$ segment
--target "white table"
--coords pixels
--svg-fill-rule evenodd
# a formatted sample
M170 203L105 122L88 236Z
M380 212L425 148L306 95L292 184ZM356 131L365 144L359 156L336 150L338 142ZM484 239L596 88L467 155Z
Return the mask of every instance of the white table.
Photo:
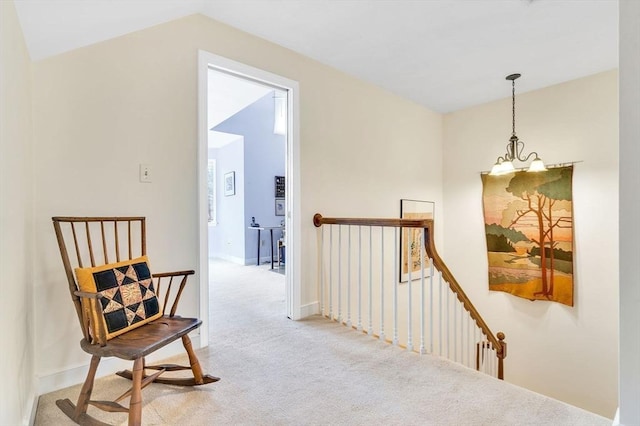
M260 240L261 231L270 230L270 241L271 265L271 269L275 268L274 267L274 263L273 242L273 229L283 229L283 227L281 226L266 227L264 226L257 227L249 226L248 229L257 230L258 232L257 255L257 265L261 264L260 263L260 256L261 238Z

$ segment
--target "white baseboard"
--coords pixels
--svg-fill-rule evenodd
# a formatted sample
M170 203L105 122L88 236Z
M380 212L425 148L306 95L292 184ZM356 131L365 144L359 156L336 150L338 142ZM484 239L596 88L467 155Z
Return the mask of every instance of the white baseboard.
M245 260L244 261L243 265L247 266L256 265L257 261L257 258L249 258ZM271 258L267 256L268 257L263 257L261 256L260 264L270 264L271 262ZM274 256L273 262L274 260L274 264L277 264L277 260Z
M214 253L210 255L210 258L216 258L224 260L233 263L241 265L245 265L245 259L240 257L232 256L228 255L224 253ZM255 263L255 258L254 261Z
M221 259L233 263L237 265L245 265L243 266L255 265L258 258L256 257L250 257L246 259L240 257L232 256L222 253L215 253L208 257L211 259ZM271 263L271 257L267 256L260 256L260 264L267 263ZM274 256L273 263L277 263L278 259Z
M299 318L302 319L319 313L319 302L316 301L309 304L303 305L300 307Z
M249 266L257 264L257 258L242 258L219 253L210 255L210 260L215 258L219 259L240 265ZM271 263L271 256L261 256L260 264ZM277 263L276 257L272 260Z
M37 395L41 395L81 383L86 379L89 363L90 362L49 374L40 375L37 380ZM113 374L118 371L132 368L132 362L115 358L103 358L100 363L96 374L96 378L107 376ZM150 363L156 362L160 360L185 353L181 340L177 340L150 355L145 359ZM195 333L191 336L193 348L200 349L200 338L199 333ZM37 396L35 399L37 404Z

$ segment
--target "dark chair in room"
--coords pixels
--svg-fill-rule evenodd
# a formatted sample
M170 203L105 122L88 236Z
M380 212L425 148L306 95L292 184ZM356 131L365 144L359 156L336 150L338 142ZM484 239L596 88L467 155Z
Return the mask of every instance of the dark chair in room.
M142 389L154 382L182 386L195 386L215 382L220 379L203 373L188 334L202 325L200 319L175 316L179 300L189 276L194 274L193 270L151 274L146 252L145 217L53 217L53 222L71 296L82 331L81 349L92 355L88 374L75 405L68 399L58 400L56 405L77 424L104 424L87 414L88 404L109 412L127 412L129 425L140 425L142 416ZM121 371L116 374L132 381L132 387L113 401L91 401L91 394L98 365L102 357L113 357L134 361L132 370ZM190 367L171 364L146 365L144 357L180 338L189 358ZM191 377L160 377L163 373L190 369ZM119 403L128 396L130 400L127 408Z

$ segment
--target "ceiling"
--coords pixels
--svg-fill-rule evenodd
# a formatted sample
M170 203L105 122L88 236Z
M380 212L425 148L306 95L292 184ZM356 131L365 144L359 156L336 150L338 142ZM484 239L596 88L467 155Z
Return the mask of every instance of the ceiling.
M242 136L217 131L213 130L214 127L226 120L271 92L275 92L273 88L255 82L218 71L210 69L208 75L208 89L207 128L209 129L208 144L209 148L219 148L240 138Z
M516 84L518 94L618 67L618 0L188 0L14 0L30 54L36 60L195 13L200 13L298 52L437 111L445 113L511 96L511 86L503 77L516 71L524 76Z

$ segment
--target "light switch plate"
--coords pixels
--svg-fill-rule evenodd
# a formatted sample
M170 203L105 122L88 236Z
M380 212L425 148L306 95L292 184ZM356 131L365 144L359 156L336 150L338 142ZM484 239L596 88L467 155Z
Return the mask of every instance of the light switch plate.
M139 173L139 179L141 183L148 183L152 182L151 166L148 164L140 164Z

